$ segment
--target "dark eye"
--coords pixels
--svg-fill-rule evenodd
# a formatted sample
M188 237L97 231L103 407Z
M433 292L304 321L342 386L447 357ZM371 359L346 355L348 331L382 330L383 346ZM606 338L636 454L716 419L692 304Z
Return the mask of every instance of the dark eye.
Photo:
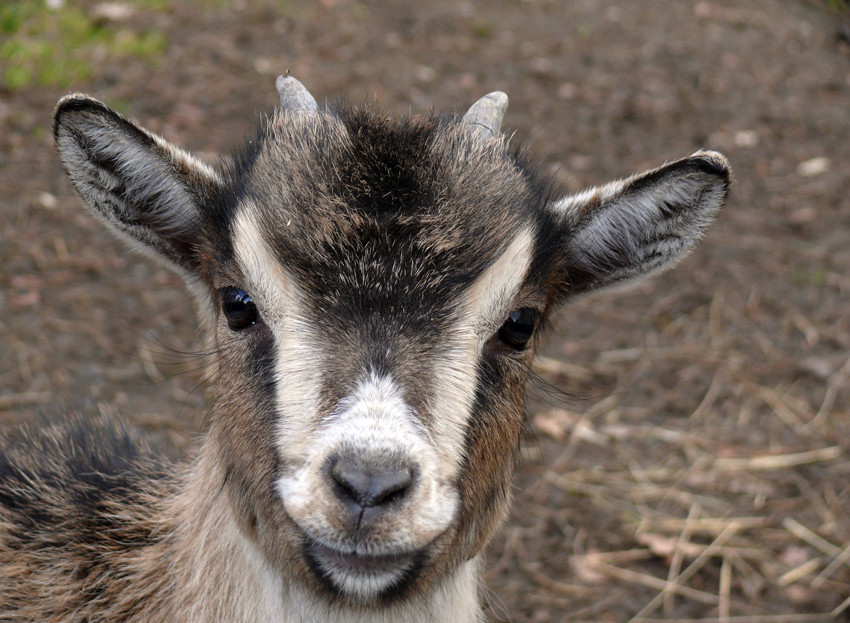
M531 339L537 326L540 316L537 310L530 308L522 308L512 312L497 333L498 338L507 345L517 350L523 350Z
M244 290L233 287L226 287L221 292L221 299L222 311L231 330L238 331L252 326L260 321L259 314L256 306L251 297Z

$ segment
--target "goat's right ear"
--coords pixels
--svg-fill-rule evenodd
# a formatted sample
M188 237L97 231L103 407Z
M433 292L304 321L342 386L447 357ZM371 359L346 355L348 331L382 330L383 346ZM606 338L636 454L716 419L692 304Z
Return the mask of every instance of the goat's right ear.
M565 232L564 246L568 285L571 294L578 294L636 280L664 270L674 265L690 252L702 238L724 203L731 182L731 172L726 158L717 152L702 151L682 159L624 180L617 181L562 199L549 207L561 222Z
M80 94L73 94L60 99L54 114L54 135L61 162L77 191L107 225L138 248L165 260L185 276L193 276L197 270L196 246L203 222L202 210L205 200L219 183L214 171L187 153L131 122L99 101Z

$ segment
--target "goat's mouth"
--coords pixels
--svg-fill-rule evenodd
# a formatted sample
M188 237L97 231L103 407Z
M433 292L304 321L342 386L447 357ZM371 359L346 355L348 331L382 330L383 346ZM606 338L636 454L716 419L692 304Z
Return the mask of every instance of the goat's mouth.
M357 601L390 600L400 595L420 572L424 553L418 550L378 554L362 553L355 550L349 551L326 546L314 541L308 543L306 553L311 567L319 579L327 588Z

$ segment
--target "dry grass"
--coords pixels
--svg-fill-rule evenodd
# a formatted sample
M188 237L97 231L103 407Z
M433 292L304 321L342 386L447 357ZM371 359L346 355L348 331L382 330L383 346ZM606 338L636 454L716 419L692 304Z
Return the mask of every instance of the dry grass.
M547 620L540 614L542 603L557 621L675 621L785 623L846 620L850 605L850 461L846 439L835 429L845 416L836 406L838 396L846 400L850 360L834 365L815 391L807 384L767 386L755 376L739 343L724 336L743 332L744 327L726 327L740 318L731 308L719 309L717 294L703 311L707 322L684 325L664 338L664 331L643 335L653 346L603 351L580 365L542 356L537 371L555 385L591 386L604 378L615 387L605 399L553 405L551 397L536 403L522 476L523 488L517 497L517 526L510 526L489 577L499 585L502 570L517 562L539 589L525 594L537 604L532 617L504 617L514 621ZM688 417L657 417L668 409L657 362L662 361L661 372L703 378L703 392L691 397ZM564 532L560 556L547 548L553 542L543 535L559 524ZM638 378L652 387L639 401L631 396L629 386ZM654 317L672 316L661 304L641 324L652 326ZM561 574L572 579L568 584L552 580ZM625 308L639 295L624 295ZM576 315L586 311L593 303L580 305ZM533 550L527 544L539 542L543 545Z

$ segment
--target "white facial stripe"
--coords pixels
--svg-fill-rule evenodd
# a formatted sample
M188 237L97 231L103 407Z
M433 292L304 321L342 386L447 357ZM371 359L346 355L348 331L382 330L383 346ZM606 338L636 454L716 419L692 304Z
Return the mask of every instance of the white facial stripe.
M459 307L462 311L459 321L453 330L452 344L448 347L446 356L440 360L433 370L434 388L431 409L434 425L444 459L453 462L459 469L467 423L474 401L477 382L477 364L484 344L501 325L510 312L516 296L529 268L532 258L534 236L530 227L520 231L498 259L478 279L464 295Z
M259 212L252 203L248 202L241 207L234 220L234 248L237 260L247 281L243 286L259 305L266 321L279 321L283 313L290 311L296 299L300 299L294 282L272 252L257 225L255 215Z
M308 452L310 437L298 432L311 430L319 397L320 366L323 356L315 336L314 325L300 289L274 255L255 222L256 207L249 203L241 207L234 224L234 247L237 259L247 282L244 287L254 299L264 320L274 336L276 355L275 369L276 409L279 416L278 436L295 454Z
M465 295L465 304L468 317L475 319L474 327L478 335L480 346L500 326L510 312L513 301L526 275L531 262L534 238L530 227L520 231L498 260L485 271Z

